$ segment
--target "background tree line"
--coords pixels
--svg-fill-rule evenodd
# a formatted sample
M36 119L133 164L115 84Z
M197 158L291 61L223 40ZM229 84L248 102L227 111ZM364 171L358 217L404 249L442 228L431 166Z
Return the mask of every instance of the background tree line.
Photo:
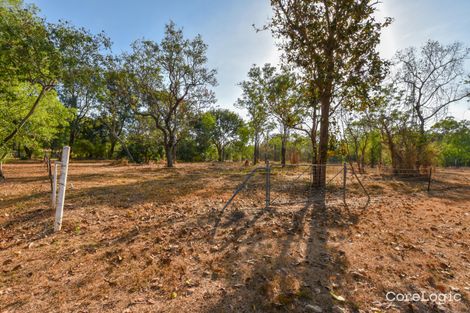
M241 94L235 105L247 112L244 118L232 111L215 107L216 99L212 88L217 84L216 71L207 66L207 46L199 35L189 40L173 22L167 23L162 41L136 40L127 53L113 54L111 40L103 33L95 34L66 22L49 23L38 16L38 9L19 0L1 0L0 47L0 162L11 156L26 159L50 154L56 157L63 145L71 145L73 158L100 159L126 158L133 163L164 159L170 168L175 161L250 160L255 164L265 157L282 163L307 161L317 164L347 160L356 164L361 172L368 166L390 165L394 168L418 169L432 165L465 166L470 165L470 140L469 121L458 121L446 115L449 105L469 98L469 77L464 68L470 51L460 43L442 44L430 39L424 46L397 52L392 60L383 60L377 51L381 31L393 21L389 18L379 22L375 15L377 2L349 0L270 0L274 16L261 30L271 31L282 53L281 65L253 65L240 85ZM316 183L324 184L325 172L320 165L315 171Z

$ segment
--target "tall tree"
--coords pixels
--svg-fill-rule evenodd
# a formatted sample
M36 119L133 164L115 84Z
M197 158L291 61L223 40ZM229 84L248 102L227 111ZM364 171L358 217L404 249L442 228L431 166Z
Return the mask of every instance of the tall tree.
M300 67L306 77L315 100L319 102L321 112L318 162L322 165L326 164L328 156L329 130L331 112L334 108L333 101L338 98L342 89L347 88L356 88L360 90L363 81L380 81L383 75L382 70L382 63L376 48L380 41L380 30L391 22L388 18L385 22L378 22L374 14L377 2L366 0L270 0L274 15L269 25L275 37L279 39L279 45L284 51L286 60ZM326 171L323 166L316 178L316 184L321 186L325 185Z
M348 156L352 156L358 167L360 173L365 173L365 164L366 150L368 146L370 138L371 132L371 126L367 117L357 118L356 119L347 121L347 126L345 130L346 144Z
M315 89L305 83L305 76L302 81L300 81L297 87L298 96L296 102L297 113L301 122L293 128L306 134L310 140L312 150L312 159L311 157L312 164L318 164L318 129L320 118L319 109L319 105Z
M98 104L98 99L99 91L103 83L101 79L101 69L104 59L103 53L110 48L111 43L108 37L103 33L95 35L83 28L77 28L67 22L61 22L50 26L53 41L59 50L60 50L64 60L62 66L63 74L58 89L59 95L62 101L67 107L72 109L74 116L70 124L69 141L69 145L73 147L76 139L79 134L82 122Z
M0 161L4 159L8 152L7 145L17 134L32 116L48 92L54 88L61 73L61 55L51 40L51 35L43 20L37 16L37 7L24 5L21 1L8 1L2 0L0 4L0 48L2 52L0 56L0 94L3 99L8 99L3 105L10 106L18 105L17 100L23 97L23 89L28 88L34 100L30 104L29 109L3 132L0 138Z
M214 123L211 129L210 134L211 140L217 149L219 161L225 161L225 156L226 148L231 144L240 139L241 134L240 131L244 124L242 119L235 113L225 109L218 109L209 111L209 114L212 115Z
M450 104L461 100L470 97L470 89L463 84L464 76L464 62L468 57L470 50L458 42L447 45L443 45L436 41L429 40L418 52L414 47L398 52L396 56L397 65L396 76L398 87L404 96L404 106L409 114L412 124L418 128L419 136L416 145L418 158L415 165L418 170L421 165L428 165L423 163L424 152L428 142L426 134L426 126L432 120L443 116Z
M108 154L109 159L113 157L117 142L119 142L126 153L130 161L135 161L127 146L123 137L126 125L130 122L133 116L131 106L132 104L130 87L128 74L123 67L119 58L111 57L107 57L106 66L103 75L104 86L99 94L99 108L98 106L99 117L109 130L110 138L110 148Z
M265 66L264 70L253 64L248 73L248 80L244 81L239 84L242 89L242 96L237 101L236 105L247 110L249 117L249 126L252 133L254 146L253 161L254 165L258 163L260 156L260 149L261 137L268 125L268 113L266 91L266 87L265 89L267 79L271 74L268 72L271 70L269 65Z
M284 167L286 163L286 155L287 143L290 131L298 125L300 124L301 120L301 101L295 77L287 68L283 67L279 72L275 72L275 68L272 69L273 75L266 83L267 94L269 113L276 118L277 121L281 128L281 165Z
M189 124L197 112L203 107L214 102L216 97L210 87L216 85L216 71L207 68L207 46L203 41L200 35L191 40L184 38L182 30L177 28L175 23L171 22L165 26L165 35L160 45L150 41L142 41L134 43L132 55L128 58L135 79L136 87L139 96L136 105L136 113L150 117L154 120L155 126L163 135L166 158L168 167L173 167L176 150L176 145L182 134L186 132Z

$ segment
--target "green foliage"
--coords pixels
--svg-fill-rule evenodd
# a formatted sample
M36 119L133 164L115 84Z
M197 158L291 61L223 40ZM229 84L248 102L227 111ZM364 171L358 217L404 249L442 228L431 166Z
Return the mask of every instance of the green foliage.
M297 85L296 77L286 68L282 67L280 71L276 73L276 68L265 65L264 70L265 72L269 72L271 75L265 84L269 109L270 114L276 118L281 126L285 129L291 129L300 124L302 111L302 104L300 91Z
M271 4L274 13L270 25L275 37L279 39L279 46L285 51L287 60L303 69L313 87L318 93L318 97L333 96L333 92L344 91L365 97L370 90L370 86L379 86L385 73L383 63L376 48L380 41L380 31L391 23L390 17L383 22L377 21L375 13L378 4L371 1L346 1L340 0L332 1L310 0L272 0Z
M163 151L161 133L153 127L153 121L148 117L136 116L128 126L127 129L127 136L125 143L129 152L126 151L125 147L121 146L121 149L118 153L118 157L127 159L129 153L133 156L134 161L140 163L146 163L152 160L158 160L162 159L164 154Z
M437 148L440 152L440 157L442 165L447 166L470 166L470 121L466 120L458 121L451 117L449 117L433 125L432 130L432 137L437 145Z
M169 22L165 28L165 34L160 44L150 41L136 41L133 45L133 53L127 57L127 67L130 71L132 76L136 95L133 106L136 113L141 115L151 117L156 127L162 134L168 167L172 167L176 144L189 130L189 126L194 119L201 107L214 102L215 98L210 87L216 85L215 70L207 69L207 47L199 34L191 40L184 38L182 30L177 28L174 22Z
M38 9L19 0L0 0L0 160L13 149L29 156L41 156L46 149L56 153L66 144L72 145L72 157L98 159L124 157L137 163L166 158L168 166L172 166L175 156L183 161L242 160L252 155L256 164L262 154L278 161L282 152L315 162L339 161L345 157L358 162L359 167L390 162L396 168L409 168L435 164L437 159L445 166L470 164L470 145L469 122L449 118L439 121L430 129L428 122L442 117L447 105L469 96L467 82L462 83L460 78L467 77L462 65L470 50L457 43L446 46L431 40L420 51L411 48L397 53L397 65L388 85L381 83L388 70L388 62L381 60L377 51L381 31L392 20L378 21L375 14L376 3L371 1L272 0L273 16L269 26L284 52L283 65L277 68L268 64L250 67L246 80L240 83L242 93L235 105L247 111L248 119L245 123L237 114L228 110L209 108L216 100L211 88L216 85L216 71L207 66L207 46L199 35L188 40L172 21L166 25L163 39L159 43L147 40L134 41L131 52L117 56L111 55L111 40L103 33L96 34L66 22L50 24L38 16ZM351 112L352 117L341 132L338 122Z
M67 22L61 22L57 24L50 24L49 28L54 45L60 50L62 58L62 76L59 84L57 88L62 102L69 108L73 109L74 115L69 127L69 145L73 146L74 142L80 131L82 124L89 112L97 108L99 93L104 84L101 73L104 60L103 52L110 47L110 40L102 33L95 35L84 29L75 27Z
M330 117L339 104L348 110L359 110L363 109L362 101L355 100L367 99L370 91L379 86L385 75L385 67L377 49L380 42L380 35L382 28L386 27L392 20L387 19L383 22L378 21L375 13L377 3L372 1L336 0L323 1L319 0L271 0L273 15L268 26L278 40L278 44L284 52L284 56L287 62L298 67L304 76L308 97L308 106L316 115L316 111L319 106L321 117L319 123L318 155L316 150L317 134L316 116L313 120L314 127L310 133L312 143L314 147L314 159L321 164L326 164L328 160L331 131L330 122ZM315 178L316 184L322 187L326 182L326 171L321 171Z
M163 145L158 145L153 141L149 141L148 138L142 135L134 134L128 135L128 142L127 147L132 156L137 163L147 163L151 160L157 161L163 158ZM118 155L121 158L127 158L128 156L127 151L121 150Z
M249 125L255 135L261 133L266 128L267 124L268 111L267 110L267 102L265 90L266 82L270 74L271 68L272 67L267 63L263 69L257 66L253 65L248 72L248 80L244 81L239 84L242 89L242 97L238 99L236 105L247 110L250 118Z
M28 149L33 150L38 154L42 152L42 147L51 147L51 142L63 127L67 126L71 115L59 100L55 92L51 91L45 95L40 106L36 110L34 115L32 115L18 131L11 145L5 146L5 148L11 148L16 143L21 143L22 146L28 147ZM10 99L0 98L0 138L4 138L15 129L17 121L24 117L30 109L36 99L40 87L23 83L14 87L10 92L15 94L14 100Z
M4 0L0 2L0 43L0 78L2 89L6 85L15 85L22 82L26 82L33 85L37 84L44 85L54 85L60 75L61 71L62 60L59 51L51 40L51 36L44 21L44 20L37 16L38 10L35 6L28 5L24 5L22 1L6 1Z
M235 113L224 109L214 109L207 112L199 114L195 122L189 135L181 140L178 144L177 153L180 160L187 161L205 161L217 159L220 161L234 157L239 159L243 156L239 152L247 142L248 138L248 131L244 124L243 120Z
M0 159L4 158L8 150L7 144L18 135L19 131L24 127L49 91L54 87L61 74L62 59L58 50L52 42L50 34L43 20L37 16L37 9L33 6L26 6L20 1L0 1L0 51L0 92L1 104L0 111L7 112L12 112L13 116L6 116L0 131ZM34 99L24 96L29 92ZM29 108L25 109L23 104L29 103ZM22 116L17 115L18 112L23 112ZM29 127L32 131L36 127Z
M108 136L108 130L104 124L98 119L94 119L90 117L85 117L82 121L81 133L80 138L75 141L72 146L72 156L76 158L87 159L105 159L107 156L107 152L108 144L107 140Z
M225 149L229 146L235 142L243 139L242 127L244 126L243 120L235 113L228 110L220 109L216 109L208 112L213 118L206 118L211 121L208 123L206 127L209 131L210 141L216 146L218 153L218 161L225 161Z
M248 79L239 84L242 89L242 96L237 101L236 106L248 110L249 120L248 125L251 132L251 136L254 144L254 152L253 159L255 164L257 163L260 157L260 152L259 148L262 134L273 125L269 123L268 116L268 110L266 90L267 81L272 74L272 68L268 63L263 68L253 65L248 72Z

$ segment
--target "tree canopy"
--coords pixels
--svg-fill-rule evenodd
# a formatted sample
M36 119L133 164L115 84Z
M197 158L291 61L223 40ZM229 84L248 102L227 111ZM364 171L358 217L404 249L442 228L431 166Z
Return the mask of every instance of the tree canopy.
M62 146L71 145L73 158L113 159L125 158L132 162L146 162L164 160L169 168L177 161L245 160L251 157L255 165L263 157L285 165L288 161L321 164L312 174L318 187L324 185L325 171L321 170L327 162L349 161L356 164L361 173L369 166L390 165L395 169L419 169L433 165L469 166L469 121L449 118L448 106L470 99L470 76L464 65L470 52L461 42L444 44L431 39L421 47L411 47L397 52L391 60L382 59L377 50L382 30L392 22L391 18L377 19L377 2L352 0L271 0L273 15L264 29L271 31L282 54L279 64L252 65L238 86L240 94L235 103L217 104L214 90L217 72L209 66L208 47L200 34L189 39L173 21L168 22L159 41L148 39L135 40L125 52L113 53L111 39L104 33L95 33L66 21L51 23L40 17L38 8L18 0L0 0L0 149L0 163L8 157L29 158L48 156L58 157ZM228 109L232 104L239 112Z

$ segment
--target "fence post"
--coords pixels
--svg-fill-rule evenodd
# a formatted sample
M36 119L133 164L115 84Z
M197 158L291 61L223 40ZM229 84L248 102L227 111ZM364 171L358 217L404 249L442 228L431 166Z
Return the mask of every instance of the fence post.
M266 194L265 196L266 208L267 210L270 206L270 167L269 160L266 160Z
M52 167L52 188L51 203L52 209L56 209L57 199L57 171L58 163L60 162L54 162L53 166Z
M346 188L347 172L347 164L345 161L343 164L343 202L347 201L346 200Z
M430 167L429 170L429 175L428 184L427 191L429 192L430 190L432 178L432 167Z
M70 151L70 147L66 145L63 149L61 163L61 171L59 183L58 201L56 209L55 222L54 227L54 231L61 231L64 204L66 188L68 168Z

